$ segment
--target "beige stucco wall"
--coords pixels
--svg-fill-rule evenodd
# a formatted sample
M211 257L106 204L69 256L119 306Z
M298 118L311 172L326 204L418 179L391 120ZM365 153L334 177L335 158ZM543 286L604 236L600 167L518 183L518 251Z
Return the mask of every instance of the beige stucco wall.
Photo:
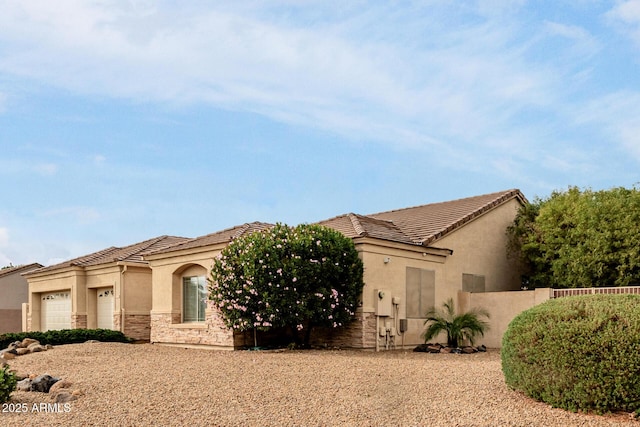
M379 347L385 347L384 337L380 337L376 330L376 326L390 326L399 329L399 319L406 319L406 271L407 267L431 270L435 271L435 297L436 301L446 298L449 292L445 281L449 258L444 251L434 252L423 248L365 239L363 243L357 242L356 246L364 263L364 280L365 284L363 291L362 310L366 317L370 317L374 319L362 333L372 335L363 341L369 343L366 347L373 348L377 338ZM396 346L401 345L404 337L404 345L413 345L423 342L420 338L423 328L423 319L411 317L408 321L408 329L405 334L396 336ZM383 316L376 320L377 290L387 290L387 296L400 298L398 307L392 306L391 316Z
M503 291L520 289L521 283L520 273L516 261L507 258L506 246L507 242L506 229L513 221L518 210L521 205L517 199L512 199L477 218L432 244L433 246L449 248L453 250L453 255L447 264L446 279L449 289L449 294L446 298L456 298L456 291L462 289L462 273L485 275L485 291Z
M193 250L157 255L149 257L149 261L152 271L151 342L166 345L195 346L207 346L211 348L228 349L233 349L235 345L233 332L225 326L218 312L209 308L205 312L205 321L199 322L183 323L182 318L182 277L196 275L208 276L214 257L219 254L225 245L215 245Z
M21 276L21 270L14 273L8 274L0 278L0 333L15 332L20 332L22 329L22 304L28 302L28 284L25 278Z
M85 290L85 278L84 271L78 267L70 267L66 269L27 276L29 291L28 299L29 307L27 318L28 328L29 331L41 331L41 322L40 313L41 301L40 296L44 293L59 291L70 291L72 295L72 327L80 327L80 325L86 325ZM82 294L80 297L74 296L80 290ZM78 306L79 302L84 305L79 309Z
M523 311L548 300L553 297L553 290L549 288L541 288L533 290L478 293L460 292L458 298L459 309L463 312L475 308L481 308L487 310L490 316L488 320L490 327L483 337L477 337L476 344L482 344L490 348L501 348L502 337L510 322L519 314Z
M72 304L72 328L97 328L97 289L112 288L114 292L114 329L121 331L131 338L148 341L150 333L151 281L151 269L145 264L130 264L113 263L85 268L74 267L28 276L29 290L29 308L27 316L28 330L41 330L40 307L40 295L44 293L67 290L71 292Z

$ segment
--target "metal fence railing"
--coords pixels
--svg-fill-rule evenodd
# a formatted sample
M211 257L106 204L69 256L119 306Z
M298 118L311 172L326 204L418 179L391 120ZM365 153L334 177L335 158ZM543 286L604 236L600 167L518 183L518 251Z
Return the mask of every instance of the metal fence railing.
M630 286L626 287L613 287L591 288L581 288L559 289L553 289L553 298L558 298L562 297L579 295L596 294L636 294L640 295L640 286Z

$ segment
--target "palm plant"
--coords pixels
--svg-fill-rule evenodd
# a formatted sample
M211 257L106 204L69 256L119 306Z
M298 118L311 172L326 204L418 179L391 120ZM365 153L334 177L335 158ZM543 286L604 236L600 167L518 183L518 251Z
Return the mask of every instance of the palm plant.
M438 310L433 306L426 314L426 320L423 324L428 325L422 335L426 342L435 337L441 332L446 331L447 335L447 345L450 347L458 347L461 342L468 339L472 346L476 335L484 336L484 332L489 329L489 324L485 321L479 318L484 317L489 318L489 314L486 310L477 308L461 314L456 315L453 300L451 298L443 304L443 309Z

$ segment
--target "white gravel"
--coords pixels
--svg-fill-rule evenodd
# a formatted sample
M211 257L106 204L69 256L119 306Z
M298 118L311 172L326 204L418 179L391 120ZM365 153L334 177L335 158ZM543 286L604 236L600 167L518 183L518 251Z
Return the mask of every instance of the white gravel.
M503 379L498 351L468 355L436 355L404 351L382 352L341 351L225 352L167 347L148 344L87 343L59 346L46 352L26 355L11 361L10 365L20 373L48 374L70 380L84 395L56 412L46 412L44 403L52 403L48 395L34 392L13 392L10 404L28 410L22 413L4 412L0 417L2 425L75 426L97 425L104 426L471 426L591 426L640 425L626 414L603 416L570 413L527 398L507 388Z

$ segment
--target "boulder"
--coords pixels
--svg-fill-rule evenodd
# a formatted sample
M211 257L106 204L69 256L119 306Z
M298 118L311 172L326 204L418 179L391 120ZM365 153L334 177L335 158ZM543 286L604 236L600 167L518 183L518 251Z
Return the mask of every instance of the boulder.
M473 347L469 346L467 346L462 348L462 353L467 354L471 354L477 352L477 350Z
M12 350L2 350L4 351L0 352L0 358L1 358L5 360L11 360L15 358L16 356L17 355L13 353Z
M440 353L448 354L452 352L452 348L450 347L444 347L440 349Z
M69 381L64 379L61 379L55 383L50 387L49 392L54 398L56 394L57 394L64 391L70 393L69 389L72 385L73 384Z
M31 391L35 391L39 392L48 393L52 385L60 380L51 376L47 374L34 378L31 382Z
M31 389L31 384L32 380L28 378L24 378L16 383L16 390L21 391L30 391Z
M428 345L426 344L421 344L417 346L412 350L415 352L425 352L429 351L427 349Z
M430 353L439 353L443 346L439 344L428 344L427 347L427 351Z
M31 344L27 347L28 351L32 353L46 351L46 348L39 343L37 342Z
M21 343L20 346L21 347L26 348L30 345L34 343L38 343L39 345L39 341L31 338L24 338Z
M77 395L71 393L65 389L62 389L64 390L60 392L55 395L54 400L57 403L63 403L70 402L78 399Z
M17 355L22 355L26 354L30 352L28 348L24 348L20 347L21 348L17 348L16 351Z
M477 347L477 350L480 352L486 352L487 350L486 346L482 345L481 345Z

